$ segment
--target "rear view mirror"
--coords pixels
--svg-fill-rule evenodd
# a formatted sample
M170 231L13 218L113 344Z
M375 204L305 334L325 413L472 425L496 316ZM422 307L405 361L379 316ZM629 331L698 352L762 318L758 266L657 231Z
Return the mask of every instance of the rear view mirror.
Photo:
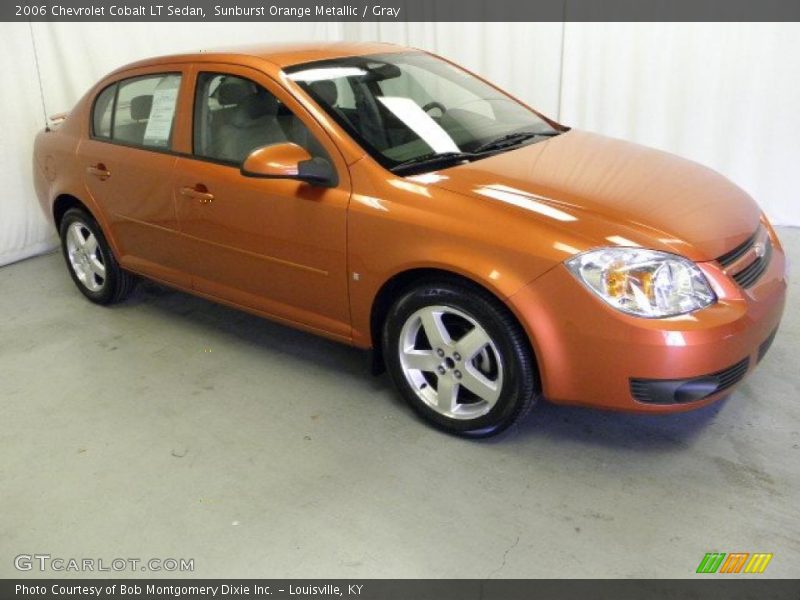
M280 179L293 179L303 181L311 185L326 187L334 187L337 182L336 174L330 162L324 158L318 157L314 158L304 149L295 143L280 143L258 148L249 155L242 164L241 174L248 177Z
M361 81L367 83L384 81L389 79L393 79L401 76L402 72L400 68L396 65L388 63L384 63L376 66L367 67L367 74L361 77Z

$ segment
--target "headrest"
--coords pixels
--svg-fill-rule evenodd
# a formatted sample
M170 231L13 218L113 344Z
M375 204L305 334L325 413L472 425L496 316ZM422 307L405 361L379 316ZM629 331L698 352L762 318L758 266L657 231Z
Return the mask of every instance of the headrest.
M239 80L222 83L217 90L217 100L222 106L236 105L240 104L243 100L253 93L253 89L251 85L244 81Z
M132 120L139 121L149 119L152 107L153 99L153 95L141 95L132 98L130 105L130 112Z
M278 111L278 100L272 95L260 89L257 93L253 93L241 102L231 121L232 124L237 127L248 127L261 117L268 116L275 116Z
M319 80L310 83L310 88L312 92L320 98L323 102L329 106L334 106L338 99L338 90L335 82L331 80Z

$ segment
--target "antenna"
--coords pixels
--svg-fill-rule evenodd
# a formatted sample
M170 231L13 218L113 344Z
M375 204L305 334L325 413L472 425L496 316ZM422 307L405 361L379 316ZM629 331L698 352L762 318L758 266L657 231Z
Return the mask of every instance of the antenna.
M37 48L31 19L29 21L29 27L34 56L36 72L39 86L41 103L45 124L45 130L49 131L49 123L45 103L43 86Z

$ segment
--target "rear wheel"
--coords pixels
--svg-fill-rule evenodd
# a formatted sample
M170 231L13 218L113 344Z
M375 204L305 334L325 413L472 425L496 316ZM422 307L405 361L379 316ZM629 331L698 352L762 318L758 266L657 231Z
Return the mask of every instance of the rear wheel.
M527 413L536 401L536 375L531 351L524 333L508 310L489 294L482 290L454 283L433 283L420 286L403 295L391 309L385 323L383 339L385 360L396 386L415 411L438 427L453 433L474 437L482 437L497 434Z
M78 289L91 301L100 304L109 304L121 301L129 294L135 284L135 276L120 268L100 227L93 217L87 211L74 207L66 212L60 224L60 234L63 254L69 271Z

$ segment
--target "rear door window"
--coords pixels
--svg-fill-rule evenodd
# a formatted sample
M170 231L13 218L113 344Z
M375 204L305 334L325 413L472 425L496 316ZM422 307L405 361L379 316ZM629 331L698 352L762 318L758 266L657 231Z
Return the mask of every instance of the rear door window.
M162 74L164 75L146 76L121 82L118 89L114 118L112 140L138 146L166 149L170 146L181 76L177 74Z
M174 73L149 75L123 80L103 90L97 97L93 111L92 131L94 137L129 145L152 149L169 149L171 145L181 75Z

